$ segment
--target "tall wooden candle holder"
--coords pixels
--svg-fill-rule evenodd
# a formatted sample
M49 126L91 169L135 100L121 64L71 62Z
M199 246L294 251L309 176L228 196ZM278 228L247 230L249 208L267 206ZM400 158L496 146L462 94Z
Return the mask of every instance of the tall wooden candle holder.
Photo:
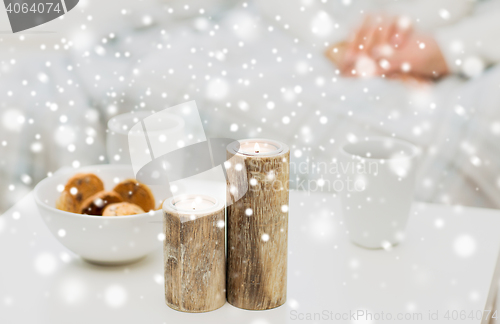
M165 241L164 242L165 288L166 304L176 310L195 313L211 311L219 308L224 305L226 300L225 285L225 206L212 197L204 195L188 195L170 198L163 204Z
M242 140L227 148L228 161L226 165L228 179L227 200L229 205L227 209L227 301L237 307L250 310L265 310L280 306L286 302L287 276L287 257L289 186L289 147L280 142L262 139Z

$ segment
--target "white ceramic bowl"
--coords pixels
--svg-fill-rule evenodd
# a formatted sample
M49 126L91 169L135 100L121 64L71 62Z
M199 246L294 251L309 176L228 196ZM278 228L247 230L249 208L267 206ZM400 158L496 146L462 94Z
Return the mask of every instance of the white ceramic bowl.
M89 172L98 175L104 183L105 190L111 190L119 182L128 178L134 178L132 167L128 165L96 165L77 169L66 169L58 171L54 175L43 180L35 187L34 192L35 200L43 220L51 232L63 245L89 262L109 265L130 263L138 260L162 246L161 238L162 228L162 210L137 215L113 217L92 216L72 213L55 209L55 203L60 194L57 186L64 185L71 176L79 172ZM161 198L158 188L150 187L157 201Z

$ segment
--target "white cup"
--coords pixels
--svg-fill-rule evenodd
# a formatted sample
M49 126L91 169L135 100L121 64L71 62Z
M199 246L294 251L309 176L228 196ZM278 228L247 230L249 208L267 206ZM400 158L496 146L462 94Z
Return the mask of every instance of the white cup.
M339 160L340 164L339 168L344 182L343 189L340 194L345 224L351 241L360 246L373 249L382 248L389 248L401 242L403 238L413 199L416 172L419 150L415 145L399 139L380 137L373 137L344 145L341 149Z
M108 121L107 142L107 156L110 164L131 164L129 145L129 130L136 124L147 117L153 115L153 112L145 111L132 111L132 112L121 114L114 117ZM182 139L184 135L184 120L180 117L172 114L162 113L163 118L161 124L157 124L154 128L149 127L147 131L151 136L159 134L169 134L169 141L175 143L178 139Z

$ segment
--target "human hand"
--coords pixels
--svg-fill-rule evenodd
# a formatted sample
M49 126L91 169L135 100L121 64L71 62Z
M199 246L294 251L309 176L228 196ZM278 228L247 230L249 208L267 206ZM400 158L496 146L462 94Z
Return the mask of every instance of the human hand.
M374 51L371 57L378 65L376 74L390 76L394 74L406 73L420 77L434 79L447 75L449 71L446 61L440 48L436 40L432 36L424 34L412 34L408 39L405 45L401 46L392 53L383 53L379 51Z
M408 17L391 17L379 15L366 15L360 27L356 29L348 43L343 58L339 63L339 68L343 75L347 76L356 73L356 65L360 58L366 60L366 58L375 55L391 55L395 49L405 45L413 32L411 21Z

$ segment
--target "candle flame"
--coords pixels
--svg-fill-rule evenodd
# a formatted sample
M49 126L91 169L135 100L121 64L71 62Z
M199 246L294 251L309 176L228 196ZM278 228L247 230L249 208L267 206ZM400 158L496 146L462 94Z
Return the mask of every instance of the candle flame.
M259 153L260 151L260 147L258 143L255 143L254 149L255 151L255 153Z

